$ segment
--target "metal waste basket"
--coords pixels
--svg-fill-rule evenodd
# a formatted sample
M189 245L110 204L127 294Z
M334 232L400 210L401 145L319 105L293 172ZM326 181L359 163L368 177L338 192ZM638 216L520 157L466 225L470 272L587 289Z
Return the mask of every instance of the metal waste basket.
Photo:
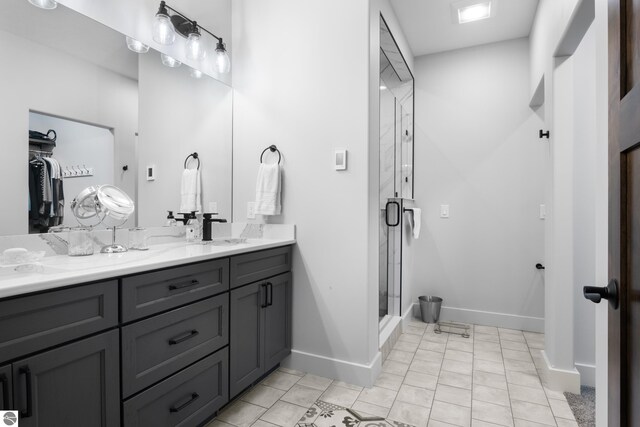
M422 321L428 323L437 323L439 319L440 312L443 299L439 297L433 296L420 296L419 299L421 314Z

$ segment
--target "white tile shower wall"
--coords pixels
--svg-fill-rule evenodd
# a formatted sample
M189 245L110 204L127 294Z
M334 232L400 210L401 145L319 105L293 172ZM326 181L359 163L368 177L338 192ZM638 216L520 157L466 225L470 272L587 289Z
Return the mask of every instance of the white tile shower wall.
M539 140L537 133L542 121L529 109L529 47L527 38L415 58L416 88L415 171L418 206L423 208L422 235L415 243L416 269L412 292L416 303L418 295L435 295L444 298L444 305L465 315L463 321L542 331L544 311L544 273L534 268L535 264L543 260L544 221L538 218L538 206L544 200L543 175L546 145ZM452 206L453 215L447 220L439 219L439 205L446 202Z

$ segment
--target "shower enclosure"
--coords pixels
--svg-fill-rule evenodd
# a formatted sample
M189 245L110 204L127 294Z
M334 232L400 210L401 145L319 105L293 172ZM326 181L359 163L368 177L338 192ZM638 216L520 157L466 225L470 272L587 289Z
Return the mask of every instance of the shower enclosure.
M380 142L379 223L379 318L381 325L391 316L398 316L402 314L401 298L403 280L407 274L406 263L407 240L411 227L413 200L413 160L414 142L413 138L414 84L413 76L382 15L380 21L380 75L379 102Z

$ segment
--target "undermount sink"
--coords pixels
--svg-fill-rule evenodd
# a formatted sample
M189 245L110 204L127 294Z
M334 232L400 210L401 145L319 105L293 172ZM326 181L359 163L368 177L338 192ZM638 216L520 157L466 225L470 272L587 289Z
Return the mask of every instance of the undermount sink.
M239 244L246 243L247 239L248 238L236 238L227 237L223 238L214 238L209 244L216 246L231 246Z

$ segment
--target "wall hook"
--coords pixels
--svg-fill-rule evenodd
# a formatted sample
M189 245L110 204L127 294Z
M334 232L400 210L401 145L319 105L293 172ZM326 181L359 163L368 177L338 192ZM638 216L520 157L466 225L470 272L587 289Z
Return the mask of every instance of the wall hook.
M547 130L545 133L541 128L539 131L539 138L541 139L546 137L548 140L550 137L550 131Z

